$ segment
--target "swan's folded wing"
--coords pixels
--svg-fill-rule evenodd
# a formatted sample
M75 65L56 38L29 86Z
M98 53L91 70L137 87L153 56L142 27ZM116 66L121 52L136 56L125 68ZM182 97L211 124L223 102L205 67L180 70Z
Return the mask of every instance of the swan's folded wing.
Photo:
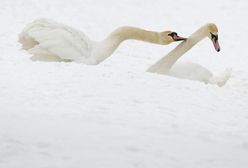
M51 55L57 56L63 59L83 62L89 59L92 45L90 40L81 32L77 30L64 25L49 21L45 20L40 20L34 22L27 28L21 33L20 41L26 39L30 41L33 40L35 45L32 47L28 47L29 52L36 55L45 53Z

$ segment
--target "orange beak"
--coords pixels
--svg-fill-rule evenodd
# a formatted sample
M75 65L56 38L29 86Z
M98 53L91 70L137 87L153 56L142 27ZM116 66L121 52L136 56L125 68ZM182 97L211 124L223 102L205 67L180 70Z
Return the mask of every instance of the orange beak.
M212 41L215 49L218 53L220 50L220 46L218 40L217 40L213 38Z
M214 34L211 32L210 31L211 37L211 39L213 43L215 49L218 53L220 50L220 46L218 40L218 34Z

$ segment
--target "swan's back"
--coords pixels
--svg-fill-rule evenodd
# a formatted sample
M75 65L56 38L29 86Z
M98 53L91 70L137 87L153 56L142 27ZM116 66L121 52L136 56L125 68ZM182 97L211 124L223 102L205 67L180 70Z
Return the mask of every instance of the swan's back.
M27 50L30 53L37 57L48 56L57 57L61 59L67 60L71 60L80 62L84 62L86 63L90 61L90 57L92 48L92 42L80 31L62 24L56 22L52 20L44 19L38 19L33 22L26 27L19 35L19 41L22 45L23 49Z
M193 80L200 81L206 83L208 83L209 80L213 75L208 69L198 64L190 62L177 62L170 70L168 73L168 75L173 76L179 78Z
M172 67L168 73L168 75L173 76L179 78L185 79L198 81L203 82L207 84L209 83L211 84L215 84L221 87L222 86L224 86L230 77L232 72L232 70L231 69L227 69L222 73L216 76L215 74L215 76L206 68L198 64L190 62L178 62Z

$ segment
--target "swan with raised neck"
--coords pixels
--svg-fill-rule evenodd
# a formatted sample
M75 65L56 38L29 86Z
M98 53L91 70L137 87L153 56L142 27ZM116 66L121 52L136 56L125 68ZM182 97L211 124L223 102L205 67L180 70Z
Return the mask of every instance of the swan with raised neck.
M175 48L165 56L162 58L148 69L147 71L150 72L163 74L167 74L171 68L176 62L180 57L188 51L195 45L200 41L206 37L209 37L213 43L214 47L215 47L216 51L220 52L220 47L218 41L218 29L216 25L212 23L210 23L205 25L200 28L195 32L187 38L187 40L181 43Z

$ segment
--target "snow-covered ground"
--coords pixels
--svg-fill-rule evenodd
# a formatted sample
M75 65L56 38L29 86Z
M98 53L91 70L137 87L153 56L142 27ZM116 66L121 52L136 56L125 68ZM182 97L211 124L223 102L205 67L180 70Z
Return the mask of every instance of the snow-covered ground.
M206 1L190 0L186 1L180 0L74 0L0 0L0 20L1 24L0 39L0 168L166 168L248 168L248 58L246 45L248 26L246 22L248 14L248 2L244 0L210 0ZM169 30L177 31L181 36L187 36L205 23L212 22L218 24L220 43L223 50L219 53L215 52L210 41L206 39L198 44L181 59L201 64L216 74L220 73L226 68L232 68L232 76L224 87L220 87L146 72L147 68L175 47L177 43L167 46L159 46L133 41L128 41L121 45L111 57L99 65L91 66L76 63L54 62L31 62L29 54L20 49L20 45L17 41L17 36L26 24L40 17L51 18L82 30L92 39L101 40L116 27L124 25L130 25L158 31Z

